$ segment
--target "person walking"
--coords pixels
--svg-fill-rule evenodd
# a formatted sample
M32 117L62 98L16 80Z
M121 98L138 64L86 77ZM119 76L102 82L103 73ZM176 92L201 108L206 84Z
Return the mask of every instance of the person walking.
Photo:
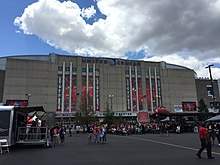
M170 126L167 122L165 125L166 136L169 136L169 130Z
M61 145L62 144L64 144L65 138L65 128L63 124L62 127L61 127L59 132L60 138Z
M220 124L219 122L216 126L216 135L218 142L219 148L220 146Z
M209 137L213 145L214 145L215 141L216 134L215 133L215 128L216 130L214 123L211 122L209 123L207 128L209 133Z
M199 126L199 130L198 132L201 144L201 147L196 154L196 155L199 159L203 158L201 156L201 154L206 147L207 153L207 155L208 159L212 159L216 158L212 156L211 147L212 147L211 142L210 140L208 131L206 127L205 128L205 123L201 123L200 128Z
M79 136L80 131L81 127L78 123L75 128L77 136Z
M93 130L94 130L92 125L90 125L87 127L88 137L88 143L91 144L92 144L92 138Z
M97 126L95 124L93 132L94 138L94 143L99 143L98 134L99 130Z

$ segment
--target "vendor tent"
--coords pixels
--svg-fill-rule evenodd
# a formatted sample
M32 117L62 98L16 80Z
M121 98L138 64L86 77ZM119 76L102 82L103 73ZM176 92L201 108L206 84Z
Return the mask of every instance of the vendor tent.
M216 115L218 116L215 116L206 120L206 122L220 122L220 115Z

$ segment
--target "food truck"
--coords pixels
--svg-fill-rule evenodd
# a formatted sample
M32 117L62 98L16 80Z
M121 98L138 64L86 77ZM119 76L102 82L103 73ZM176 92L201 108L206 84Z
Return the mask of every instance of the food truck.
M41 125L35 121L29 122L34 119L33 118L37 116L38 120L39 120L44 116L45 112L43 107L42 106L32 107L27 107L7 106L0 106L0 139L7 139L9 146L11 146L15 144L30 144L48 146L49 144L48 127L47 129L46 123L41 123Z

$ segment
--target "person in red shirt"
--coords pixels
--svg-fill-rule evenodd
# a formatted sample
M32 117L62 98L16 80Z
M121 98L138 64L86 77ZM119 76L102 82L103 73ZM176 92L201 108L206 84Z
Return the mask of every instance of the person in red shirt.
M202 159L201 154L206 147L207 153L208 160L209 159L214 159L213 155L212 157L211 148L211 142L210 140L208 131L206 127L205 128L205 123L201 123L198 134L199 134L200 141L201 143L201 147L198 151L196 155L197 157L201 159L201 157Z

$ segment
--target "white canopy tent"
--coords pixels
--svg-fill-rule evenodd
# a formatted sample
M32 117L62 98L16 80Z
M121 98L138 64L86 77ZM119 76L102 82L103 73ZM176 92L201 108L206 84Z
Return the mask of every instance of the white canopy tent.
M216 115L218 116L215 116L206 120L206 122L220 122L220 115Z

